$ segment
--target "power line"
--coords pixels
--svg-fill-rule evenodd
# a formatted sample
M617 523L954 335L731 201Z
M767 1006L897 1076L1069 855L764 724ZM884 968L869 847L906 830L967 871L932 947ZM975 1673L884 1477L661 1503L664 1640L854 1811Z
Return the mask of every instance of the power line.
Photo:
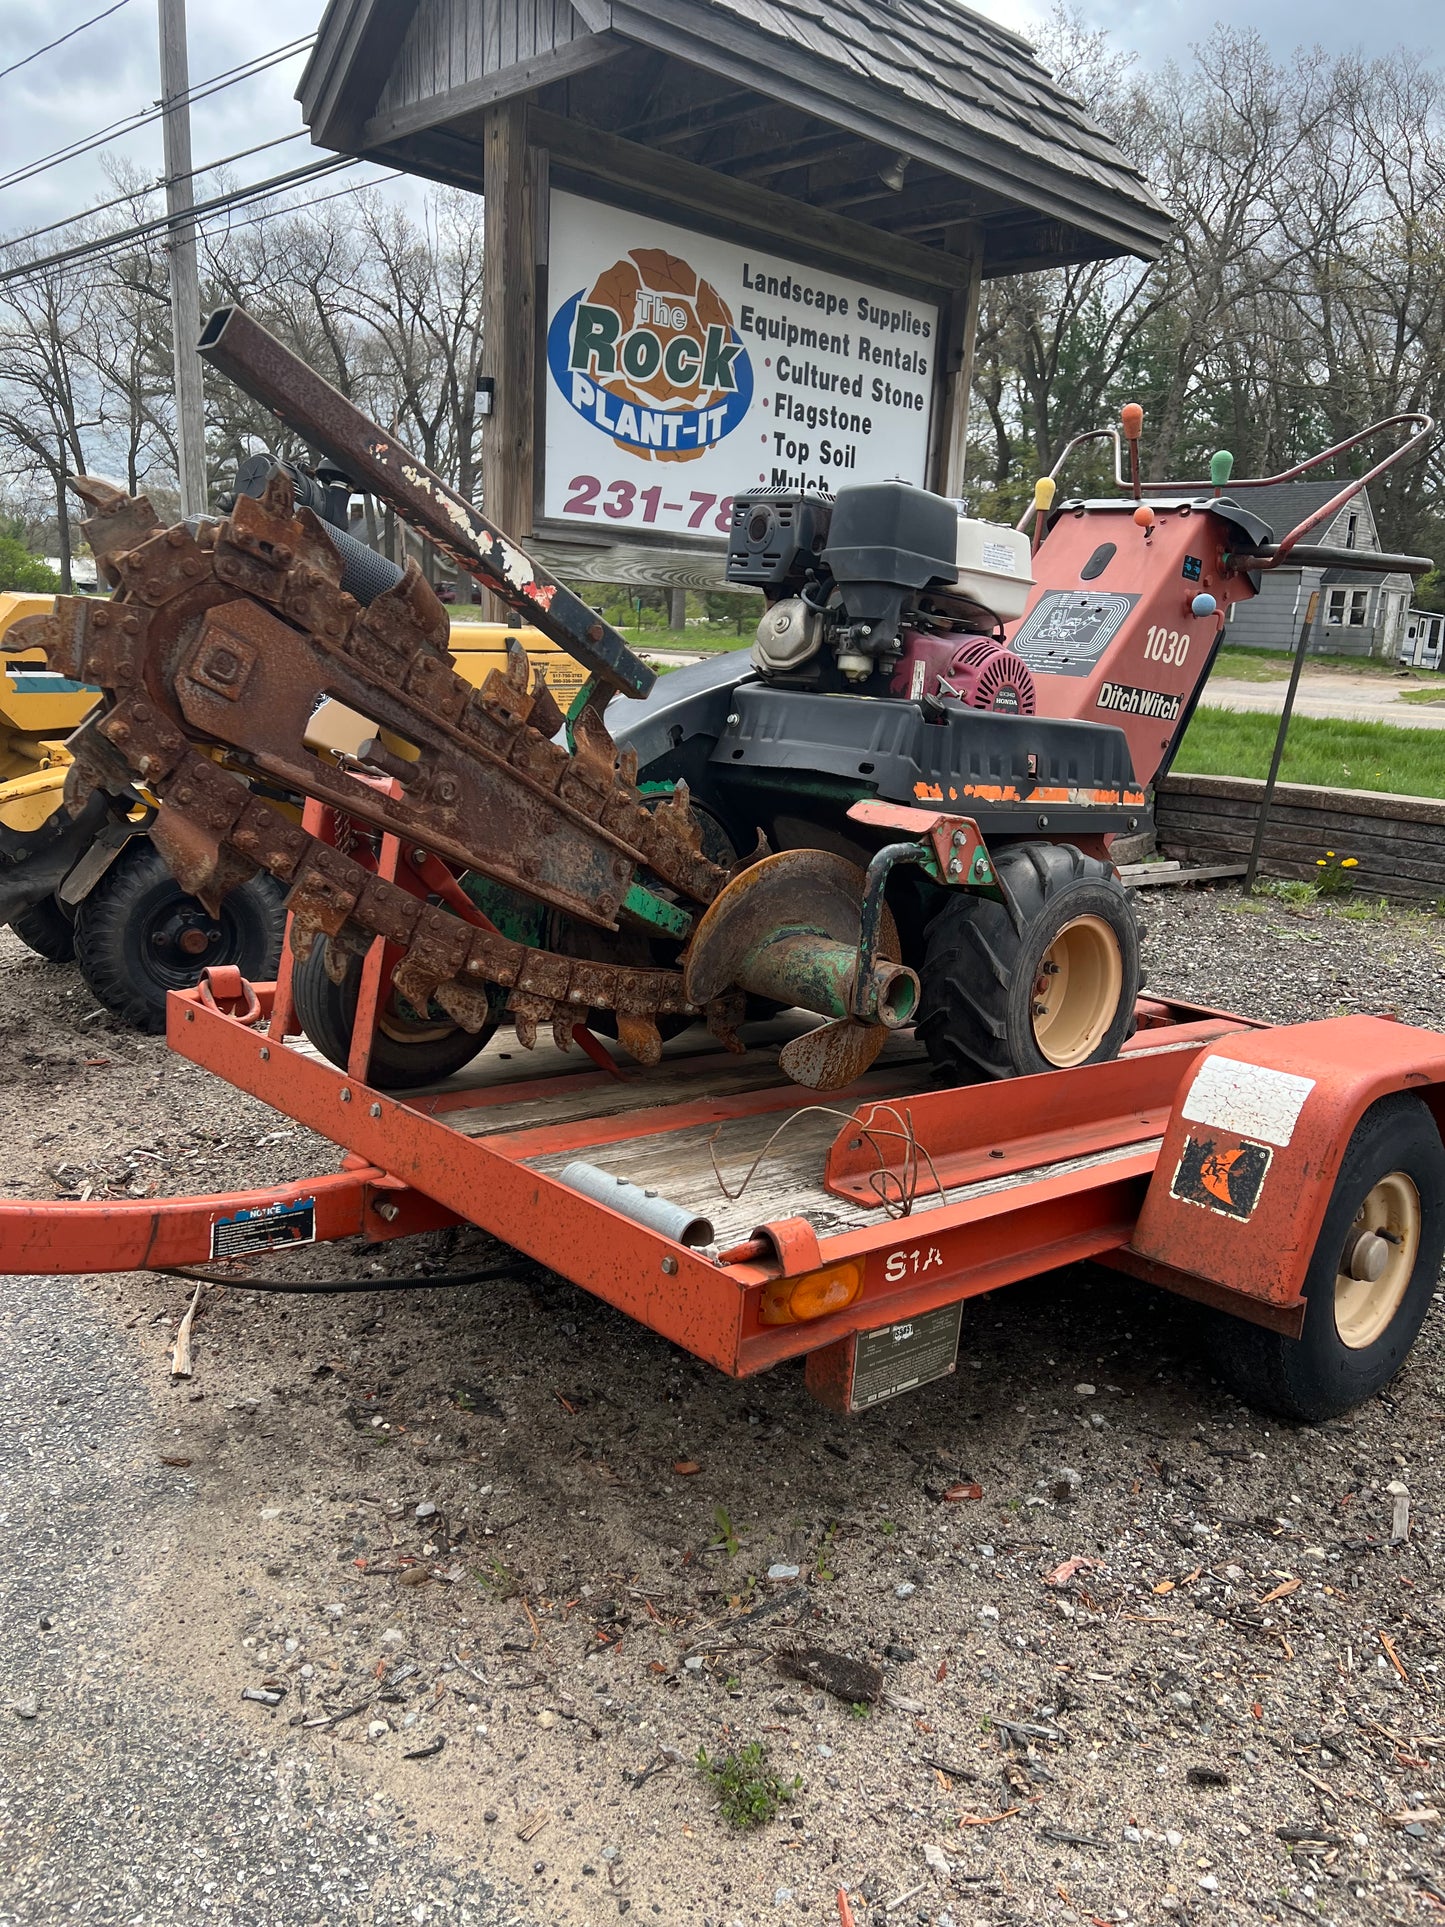
M0 81L7 77L117 12L127 4L130 0L115 0L115 3L101 13L81 23L56 39L0 71Z
M23 183L42 173L159 120L166 109L158 104L148 109L139 109L91 134L82 137L0 177L0 190ZM188 103L193 104L262 73L307 49L314 43L315 35L307 35L215 75L191 88L183 98Z
M215 245L222 246L231 236L268 221L289 215L300 214L338 199L362 193L374 187L388 184L404 177L404 170L397 169L367 181L354 183L328 194L289 204L282 208L265 210L245 220L227 223L223 233L215 238ZM98 250L98 258L109 258L105 250ZM205 238L212 239L210 230L202 228ZM109 253L120 253L120 248L114 248Z
M166 215L135 224L112 235L100 237L54 252L35 261L19 264L0 273L0 287L22 277L32 277L47 270L111 251L133 241L173 227L172 216ZM358 164L358 157L332 156L197 204L192 213L198 216L265 198L291 185Z
M64 218L14 237L0 238L0 253L70 226L91 216L106 212L157 191L164 185L164 180L156 180L84 210L74 216ZM218 170L239 160L304 137L308 130L301 130L260 143L194 169L192 178Z

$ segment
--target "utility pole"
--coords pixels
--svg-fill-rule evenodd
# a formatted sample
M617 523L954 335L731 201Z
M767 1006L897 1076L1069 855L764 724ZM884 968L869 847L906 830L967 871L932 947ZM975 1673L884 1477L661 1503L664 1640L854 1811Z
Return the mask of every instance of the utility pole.
M169 218L168 243L180 497L184 518L208 512L202 363L195 351L201 329L199 281L194 222L190 217L194 205L185 0L158 0L167 212Z

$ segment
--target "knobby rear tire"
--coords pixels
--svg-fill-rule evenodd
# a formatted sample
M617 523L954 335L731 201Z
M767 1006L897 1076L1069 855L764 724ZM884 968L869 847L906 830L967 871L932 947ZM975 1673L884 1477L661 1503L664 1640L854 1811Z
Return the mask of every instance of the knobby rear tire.
M996 870L1021 914L1022 934L1001 902L964 891L949 891L926 929L916 1030L940 1079L954 1084L1024 1075L1114 1058L1131 1031L1140 983L1140 932L1128 896L1111 865L1070 845L1033 842L1006 847L993 855ZM1072 925L1083 970L1093 970L1097 989L1083 992L1085 1014L1092 1008L1096 1019L1065 1027L1073 1049L1061 1050L1056 1013L1050 1056L1041 1042L1042 1021L1035 1015L1043 966L1059 945L1069 946Z
M155 1035L165 1031L167 992L193 986L207 967L232 963L253 983L275 980L284 932L284 894L280 885L263 871L228 892L216 920L183 891L151 841L136 836L123 849L77 910L74 929L77 960L89 989L106 1009L128 1024ZM192 957L164 939L179 919L216 936L203 951Z

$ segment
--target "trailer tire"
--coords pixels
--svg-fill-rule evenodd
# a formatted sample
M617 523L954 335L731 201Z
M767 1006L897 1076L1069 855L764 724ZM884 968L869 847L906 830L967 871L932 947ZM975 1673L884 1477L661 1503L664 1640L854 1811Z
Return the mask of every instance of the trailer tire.
M1290 1419L1314 1423L1346 1412L1385 1388L1401 1369L1429 1310L1445 1250L1445 1145L1430 1109L1413 1094L1384 1099L1365 1113L1349 1141L1305 1280L1306 1315L1299 1338L1291 1338L1225 1314L1215 1314L1212 1339L1217 1366L1229 1386L1250 1406ZM1388 1254L1376 1279L1354 1277L1344 1266L1361 1232L1386 1231Z
M10 926L17 936L36 954L47 961L58 964L66 964L74 961L76 953L74 919L53 893L13 919Z
M493 1000L493 1016L480 1033L450 1023L416 1027L398 1013L377 1027L366 1082L381 1090L409 1089L447 1079L473 1060L485 1047L496 1030L503 992ZM305 960L296 960L293 971L292 992L296 1014L310 1042L330 1061L345 1071L349 1060L363 965L360 958L352 958L340 985L333 981L326 967L326 938L319 937Z
M916 1031L941 1079L955 1084L1041 1072L1113 1059L1130 1033L1140 979L1139 931L1130 902L1112 866L1069 845L1032 842L1004 848L993 857L997 873L1020 911L1022 935L1001 902L963 891L950 891L926 928Z
M86 983L100 1003L123 1022L154 1035L164 1032L168 991L193 986L206 967L233 964L253 983L274 980L281 952L285 917L282 887L264 871L231 890L222 902L219 917L213 919L200 903L183 891L150 839L139 835L130 841L78 907L74 926L77 958Z

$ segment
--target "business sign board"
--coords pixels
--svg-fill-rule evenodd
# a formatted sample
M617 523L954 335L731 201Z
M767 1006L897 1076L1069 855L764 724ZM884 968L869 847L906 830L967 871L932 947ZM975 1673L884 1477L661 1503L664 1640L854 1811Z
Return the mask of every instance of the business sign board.
M847 277L802 267L770 252L709 237L556 190L550 204L544 513L548 519L626 531L654 531L716 539L726 532L734 493L759 487L836 489L842 483L895 478L924 482L939 321L938 308Z

